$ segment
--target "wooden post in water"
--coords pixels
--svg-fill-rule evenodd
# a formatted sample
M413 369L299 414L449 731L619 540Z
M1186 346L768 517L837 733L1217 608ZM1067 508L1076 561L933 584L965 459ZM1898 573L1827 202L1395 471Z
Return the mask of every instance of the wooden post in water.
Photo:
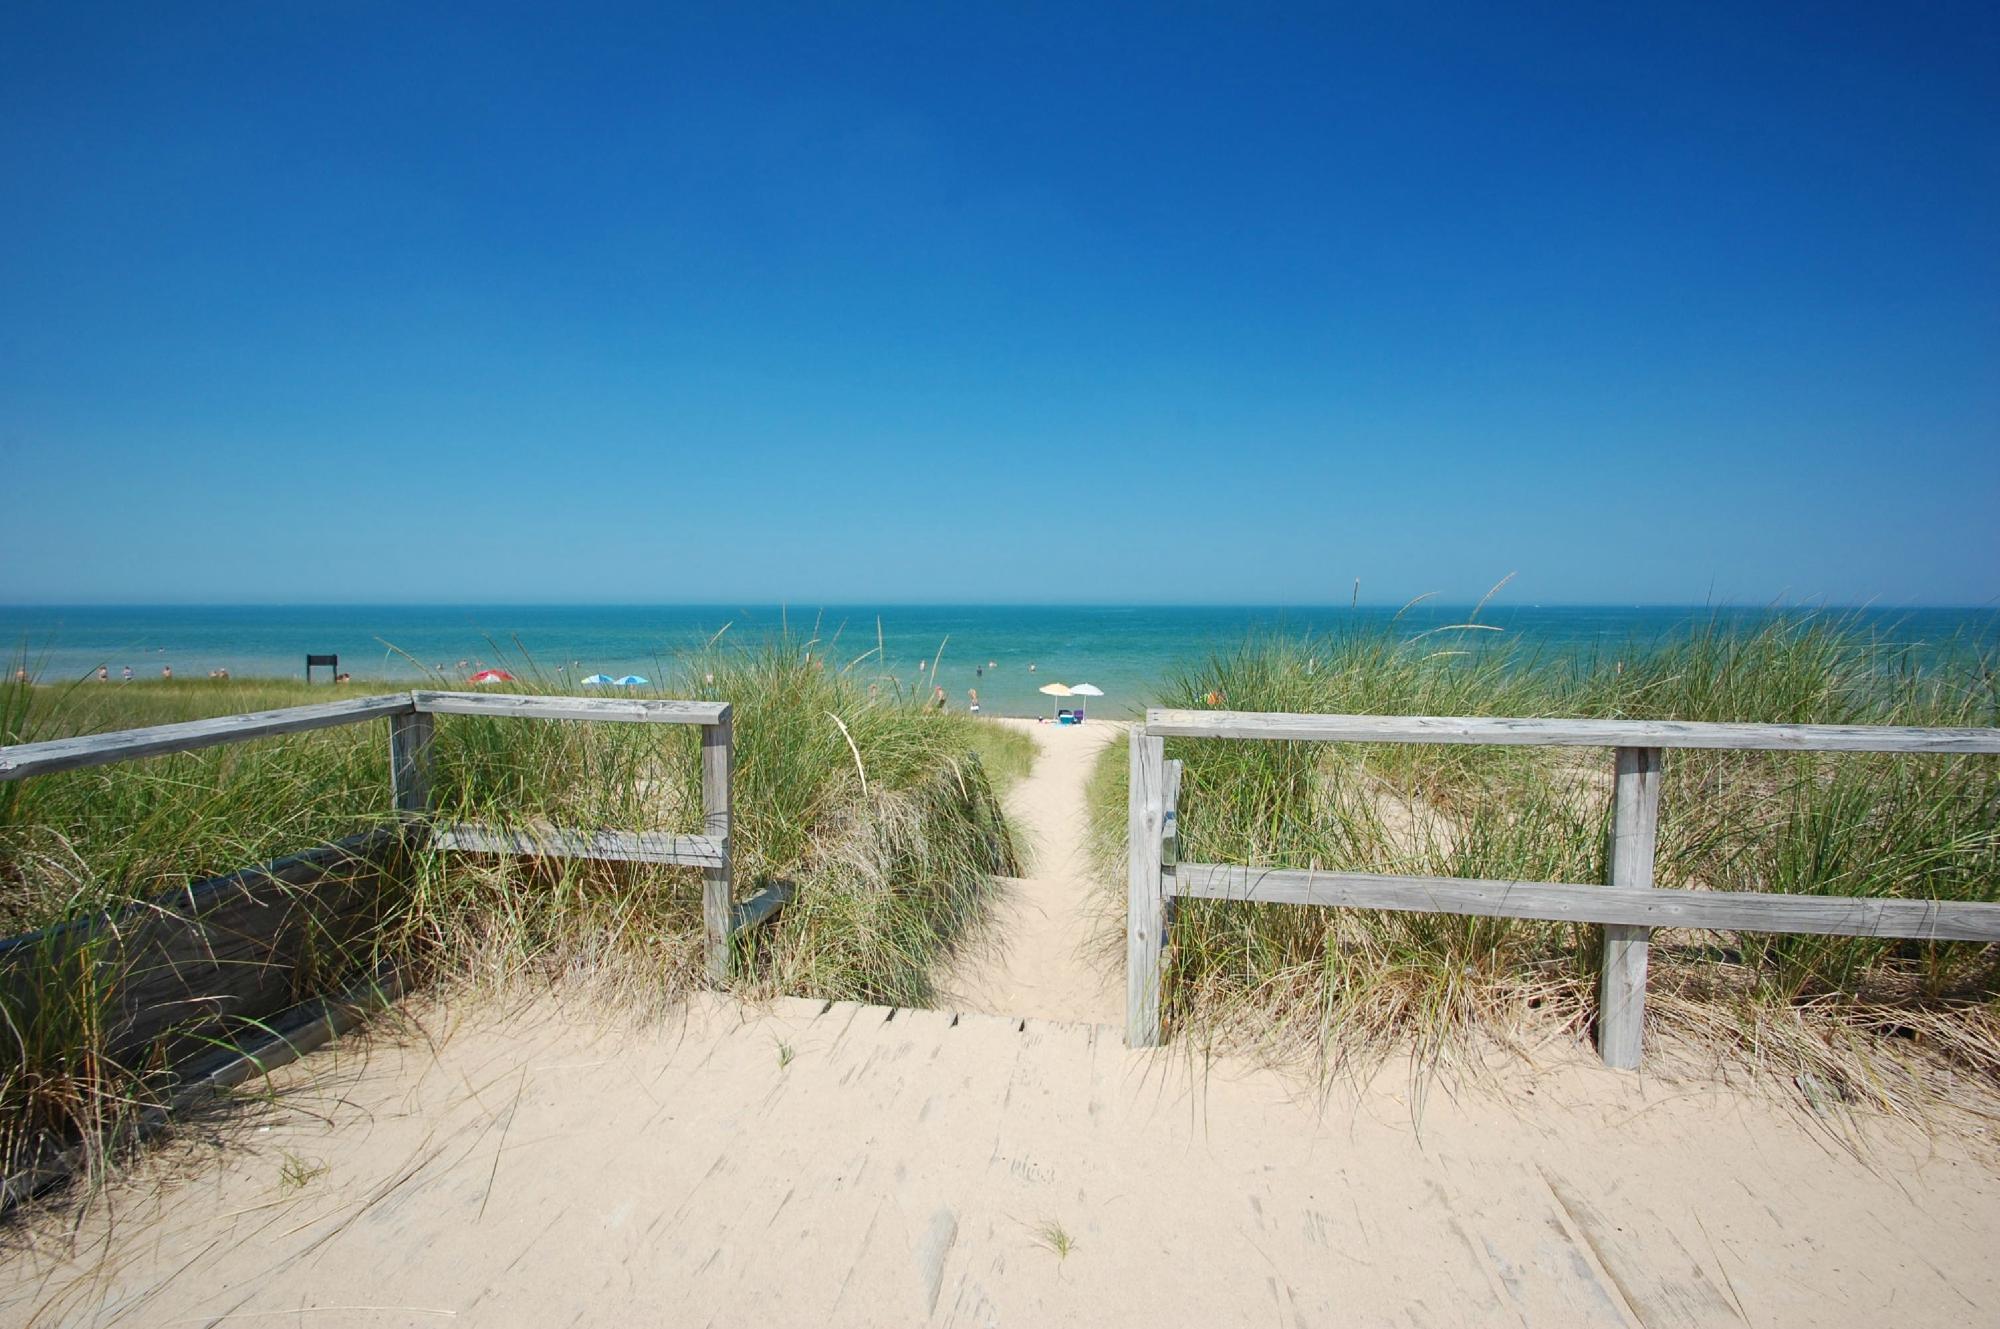
M1164 772L1163 739L1146 734L1143 724L1134 724L1130 731L1128 811L1128 934L1126 1043L1131 1048L1158 1046L1161 1041L1160 1013L1165 915L1165 900L1162 877L1162 852Z
M726 710L717 722L702 725L702 784L705 834L721 842L720 863L704 869L703 907L706 938L707 964L711 980L719 984L728 981L730 966L732 898L731 836L732 804L733 719Z
M1609 877L1612 887L1653 889L1658 810L1661 788L1662 748L1622 747L1616 749L1616 775ZM1637 1069L1641 1060L1650 927L1607 924L1604 928L1604 947L1597 1032L1600 1055L1607 1065L1621 1069Z
M390 716L390 756L393 797L396 811L408 814L423 814L429 810L431 789L431 748L434 736L434 718L430 713L413 712Z

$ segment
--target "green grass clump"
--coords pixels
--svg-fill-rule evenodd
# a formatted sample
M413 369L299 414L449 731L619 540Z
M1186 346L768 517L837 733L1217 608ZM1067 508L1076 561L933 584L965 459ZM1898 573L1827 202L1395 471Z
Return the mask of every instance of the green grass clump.
M1670 641L1580 661L1539 660L1491 642L1369 631L1330 638L1263 638L1184 670L1162 690L1163 706L1325 713L1606 717L1984 727L2000 722L1991 665L1970 650L1934 650L1926 668L1839 618L1799 614L1747 632L1707 622ZM1601 948L1599 929L1569 924L1190 900L1177 905L1168 963L1169 1016L1185 1034L1317 1059L1330 1066L1404 1047L1432 1066L1470 1050L1475 1037L1588 1027ZM1168 739L1167 755L1185 762L1180 809L1184 860L1532 881L1604 881L1612 753L1587 749L1356 745ZM1679 1049L1739 1059L1887 1109L1954 1096L1966 1081L2000 1092L2000 947L1858 938L1697 934L1656 932L1649 1008L1654 1032L1683 1034ZM1980 756L1675 752L1666 755L1657 879L1662 887L2000 901L2000 763ZM1101 856L1122 871L1125 754L1107 752L1090 797Z
M1000 811L995 784L1026 771L1033 745L1023 734L869 691L864 677L826 669L814 644L782 640L743 650L714 649L678 664L654 694L730 701L735 709L734 854L738 899L779 880L795 888L795 900L740 956L737 984L745 991L917 1003L930 993L941 963L984 912L990 875L1016 869L1014 838ZM86 919L147 917L158 900L194 882L391 823L386 725L376 722L0 784L0 936ZM671 1003L703 978L700 872L684 868L443 854L429 849L394 874L365 930L315 949L298 996L315 995L393 966L409 981L498 987L519 982L559 983L651 1007ZM439 717L433 754L436 819L536 828L699 831L702 821L696 727ZM79 945L50 937L1 963L0 1162L46 1141L101 1143L172 1093L163 1047L118 1051L114 1032L120 971L116 942ZM15 743L356 696L354 690L271 682L194 681L0 689L0 742Z

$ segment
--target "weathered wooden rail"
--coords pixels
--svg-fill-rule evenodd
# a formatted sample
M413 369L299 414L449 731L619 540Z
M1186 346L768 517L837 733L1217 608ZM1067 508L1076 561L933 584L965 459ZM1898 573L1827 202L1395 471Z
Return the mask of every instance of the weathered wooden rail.
M0 747L0 781L15 779L383 719L389 720L392 797L397 811L427 818L431 801L430 753L436 714L602 722L690 724L700 726L704 826L702 835L609 831L518 831L466 825L426 828L431 846L450 851L679 865L701 868L705 875L704 907L709 965L717 979L726 976L733 917L748 913L761 922L776 909L762 895L737 906L732 900L731 855L733 724L729 703L451 692L422 690L11 746ZM296 866L317 861L310 852L286 863ZM247 869L269 875L273 869Z
M383 719L389 722L393 806L424 826L432 847L447 851L690 866L704 872L703 904L708 968L718 981L727 977L733 934L768 919L784 901L784 891L770 888L740 905L734 902L730 847L732 816L733 723L730 704L719 702L417 691L4 747L0 747L0 780L9 780ZM700 726L704 825L701 835L611 831L510 830L468 825L430 827L431 784L430 755L436 715Z
M1176 897L1445 913L1599 924L1605 933L1596 1036L1601 1057L1614 1068L1635 1069L1641 1061L1649 938L1658 927L1981 942L2000 942L2000 904L1654 888L1654 867L1664 749L2000 754L2000 730L1847 726L1724 724L1640 721L1315 715L1154 709L1130 733L1127 1043L1138 1048L1161 1041L1162 953ZM1328 742L1608 747L1616 753L1608 884L1518 882L1180 863L1178 823L1181 762L1163 759L1166 737Z

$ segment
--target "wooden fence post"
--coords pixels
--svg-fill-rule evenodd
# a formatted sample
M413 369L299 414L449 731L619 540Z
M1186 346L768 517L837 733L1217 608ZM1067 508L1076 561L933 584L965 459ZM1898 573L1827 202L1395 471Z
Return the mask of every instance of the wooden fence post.
M1662 765L1661 748L1621 747L1616 750L1616 775L1609 877L1611 886L1638 889L1653 889ZM1607 924L1604 928L1604 947L1597 1031L1599 1052L1606 1064L1619 1069L1637 1069L1641 1060L1650 927Z
M1144 724L1135 722L1129 733L1128 837L1128 928L1126 1043L1133 1048L1157 1046L1161 1041L1160 1013L1165 914L1162 874L1163 791L1164 781L1163 738L1146 734Z
M390 716L390 754L392 786L395 810L408 814L421 814L429 810L431 789L431 750L434 737L434 718L430 713L413 712Z
M712 980L720 985L729 978L732 923L732 847L731 843L733 740L733 719L727 711L716 723L702 725L702 784L705 834L719 840L721 851L719 865L705 869L703 903L708 971Z

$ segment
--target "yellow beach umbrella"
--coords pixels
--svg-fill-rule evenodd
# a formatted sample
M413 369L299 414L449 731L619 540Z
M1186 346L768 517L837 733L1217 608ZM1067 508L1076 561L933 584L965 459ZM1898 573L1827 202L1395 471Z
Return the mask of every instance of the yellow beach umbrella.
M1057 697L1068 697L1074 694L1069 686L1059 682L1042 685L1038 690L1040 693Z

